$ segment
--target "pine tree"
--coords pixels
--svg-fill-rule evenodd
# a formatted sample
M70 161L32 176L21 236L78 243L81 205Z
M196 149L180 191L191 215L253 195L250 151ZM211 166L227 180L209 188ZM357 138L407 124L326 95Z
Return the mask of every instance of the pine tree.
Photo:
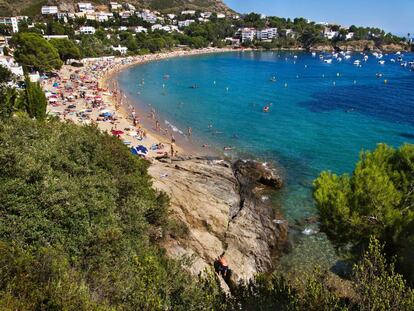
M25 109L29 116L38 120L44 120L46 117L47 100L43 90L39 83L34 83L29 80L29 78L26 78L26 88L24 96L24 101L23 105L27 108Z

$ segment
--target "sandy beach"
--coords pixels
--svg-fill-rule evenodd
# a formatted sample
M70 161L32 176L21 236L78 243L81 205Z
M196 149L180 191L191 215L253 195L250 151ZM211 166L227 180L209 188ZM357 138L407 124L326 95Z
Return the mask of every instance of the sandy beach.
M63 121L72 122L76 124L95 124L102 130L121 139L125 145L136 148L137 154L150 160L155 158L197 153L196 149L177 144L176 139L169 129L162 128L155 111L146 115L142 109L136 109L126 96L122 94L116 82L116 74L129 67L145 63L169 58L214 53L229 52L234 50L229 49L205 48L205 49L184 51L180 50L170 52L130 57L106 57L82 60L83 67L63 66L56 77L43 80L42 84L49 102L48 113L59 118ZM151 128L148 124L155 124ZM144 120L147 126L143 127Z

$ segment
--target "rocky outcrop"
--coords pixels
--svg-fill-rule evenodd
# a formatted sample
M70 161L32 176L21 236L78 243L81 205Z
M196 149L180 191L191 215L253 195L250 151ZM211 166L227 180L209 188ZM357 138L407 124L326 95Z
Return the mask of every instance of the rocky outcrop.
M311 51L324 52L331 52L335 50L335 48L330 44L317 44L319 45L314 45L311 47L310 48Z
M166 192L171 197L171 209L174 217L182 222L188 229L188 233L185 237L177 238L167 238L164 246L170 256L177 259L189 258L190 263L186 266L192 273L197 274L201 272L207 267L211 266L217 257L224 253L229 265L233 272L233 281L249 279L259 272L266 272L272 269L272 264L283 248L287 240L287 222L282 219L271 206L270 201L267 196L268 192L281 187L283 182L277 171L259 163L239 161L233 164L222 160L211 160L199 158L177 160L172 163L164 162L157 162L150 167L149 172L153 176L155 188Z
M384 52L387 53L391 53L401 51L408 51L410 50L410 46L409 45L405 43L400 43L402 44L394 44L382 45L380 49Z
M336 46L339 49L343 51L352 51L356 52L371 51L377 50L377 48L374 41L370 40L355 40L353 41L348 41L338 42Z

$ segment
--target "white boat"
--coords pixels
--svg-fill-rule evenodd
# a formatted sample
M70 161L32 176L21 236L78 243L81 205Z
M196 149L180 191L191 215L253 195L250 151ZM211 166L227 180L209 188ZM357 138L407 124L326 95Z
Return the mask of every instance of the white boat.
M362 63L361 62L360 60L355 60L353 64L358 66Z
M368 61L369 57L370 56L366 55L364 57L364 61Z
M328 64L331 64L332 63L332 59L325 59L324 62Z
M385 60L381 60L378 62L380 65L384 65L385 64Z
M346 55L345 58L347 60L351 59L351 55Z
M316 52L312 52L312 57L316 57Z

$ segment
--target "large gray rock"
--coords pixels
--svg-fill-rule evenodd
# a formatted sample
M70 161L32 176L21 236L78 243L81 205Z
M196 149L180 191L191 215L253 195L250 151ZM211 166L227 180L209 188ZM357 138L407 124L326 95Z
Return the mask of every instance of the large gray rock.
M179 259L186 258L190 259L190 264L186 265L189 271L196 274L211 266L218 256L224 253L229 265L233 272L233 281L251 279L257 272L266 272L272 269L272 264L286 242L287 238L287 223L276 214L264 196L270 185L273 189L281 187L282 183L281 179L276 172L256 162L247 162L239 161L232 165L226 161L218 160L194 159L184 159L172 162L156 162L150 167L149 171L153 178L155 188L166 192L171 197L171 209L174 217L181 220L188 228L188 235L179 239L167 238L164 246L171 257Z

